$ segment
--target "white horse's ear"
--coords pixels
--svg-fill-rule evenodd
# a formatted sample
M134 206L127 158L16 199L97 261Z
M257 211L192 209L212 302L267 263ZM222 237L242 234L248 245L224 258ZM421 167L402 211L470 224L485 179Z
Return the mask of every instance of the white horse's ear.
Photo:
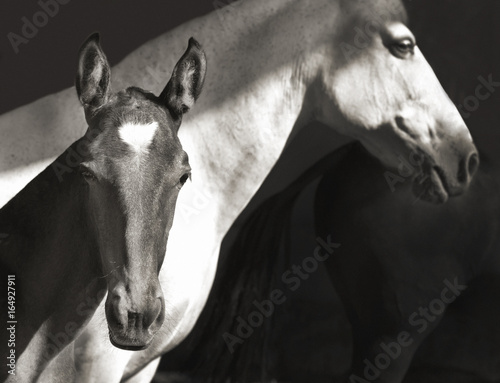
M79 99L84 108L87 121L91 118L100 107L107 103L110 93L110 67L107 59L100 45L98 33L92 33L83 44L79 52L79 56L78 69L76 79L76 88Z
M187 112L194 104L201 92L205 78L206 70L206 56L200 44L192 37L189 40L189 44L187 49L174 68L171 78L165 88L160 95L160 98L174 115L178 117Z

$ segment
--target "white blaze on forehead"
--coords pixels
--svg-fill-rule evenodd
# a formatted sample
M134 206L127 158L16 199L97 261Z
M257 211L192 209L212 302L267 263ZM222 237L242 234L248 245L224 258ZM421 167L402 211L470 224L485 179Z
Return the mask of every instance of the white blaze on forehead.
M119 134L121 139L130 146L137 152L141 152L147 150L148 146L152 141L158 126L158 122L154 122L147 124L143 124L127 123L119 128Z

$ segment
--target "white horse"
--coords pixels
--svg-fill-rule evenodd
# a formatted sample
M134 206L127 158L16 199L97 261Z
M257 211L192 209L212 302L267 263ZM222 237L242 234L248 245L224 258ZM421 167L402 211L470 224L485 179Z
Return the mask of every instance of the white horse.
M161 87L160 79L166 78L189 37L197 37L207 54L208 68L204 91L193 114L187 114L178 136L189 155L194 177L180 193L177 204L180 211L170 232L167 253L160 275L165 301L166 319L161 331L147 350L136 352L120 350L110 345L102 301L86 330L58 355L41 377L40 381L146 382L151 380L161 355L176 346L192 329L205 303L214 278L221 241L231 225L255 193L277 160L292 134L316 120L330 127L328 150L333 150L349 141L358 140L389 168L398 168L403 160L417 162L423 176L413 178L414 193L426 200L440 202L466 191L478 164L478 156L467 127L415 43L415 38L406 25L406 14L400 0L250 0L239 2L187 23L145 44L113 69L113 82L120 89L134 83L158 93ZM1 147L0 151L2 204L10 198L59 153L84 132L86 126L72 88L0 116ZM303 159L297 175L323 153ZM144 67L159 75L144 77ZM70 124L79 128L69 135L67 128Z

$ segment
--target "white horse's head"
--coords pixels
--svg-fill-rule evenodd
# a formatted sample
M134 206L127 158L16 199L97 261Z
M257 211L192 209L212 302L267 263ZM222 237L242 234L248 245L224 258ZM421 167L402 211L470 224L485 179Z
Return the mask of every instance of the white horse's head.
M317 119L361 141L367 149L388 167L397 168L404 163L410 163L416 168L412 175L414 193L422 199L437 203L445 202L449 196L459 195L466 190L479 164L479 157L469 132L460 114L441 86L433 71L417 46L415 37L405 24L407 15L399 0L348 0L340 2L341 16L335 20L343 26L334 28L334 38L324 42L324 56L329 59L322 61L317 97L321 106L317 111Z

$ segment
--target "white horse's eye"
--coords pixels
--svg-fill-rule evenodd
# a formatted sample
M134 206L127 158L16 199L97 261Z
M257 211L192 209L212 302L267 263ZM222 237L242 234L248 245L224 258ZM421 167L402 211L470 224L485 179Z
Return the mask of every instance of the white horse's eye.
M403 39L392 44L390 48L393 55L397 57L402 59L406 58L414 53L415 43L415 42L410 39Z

